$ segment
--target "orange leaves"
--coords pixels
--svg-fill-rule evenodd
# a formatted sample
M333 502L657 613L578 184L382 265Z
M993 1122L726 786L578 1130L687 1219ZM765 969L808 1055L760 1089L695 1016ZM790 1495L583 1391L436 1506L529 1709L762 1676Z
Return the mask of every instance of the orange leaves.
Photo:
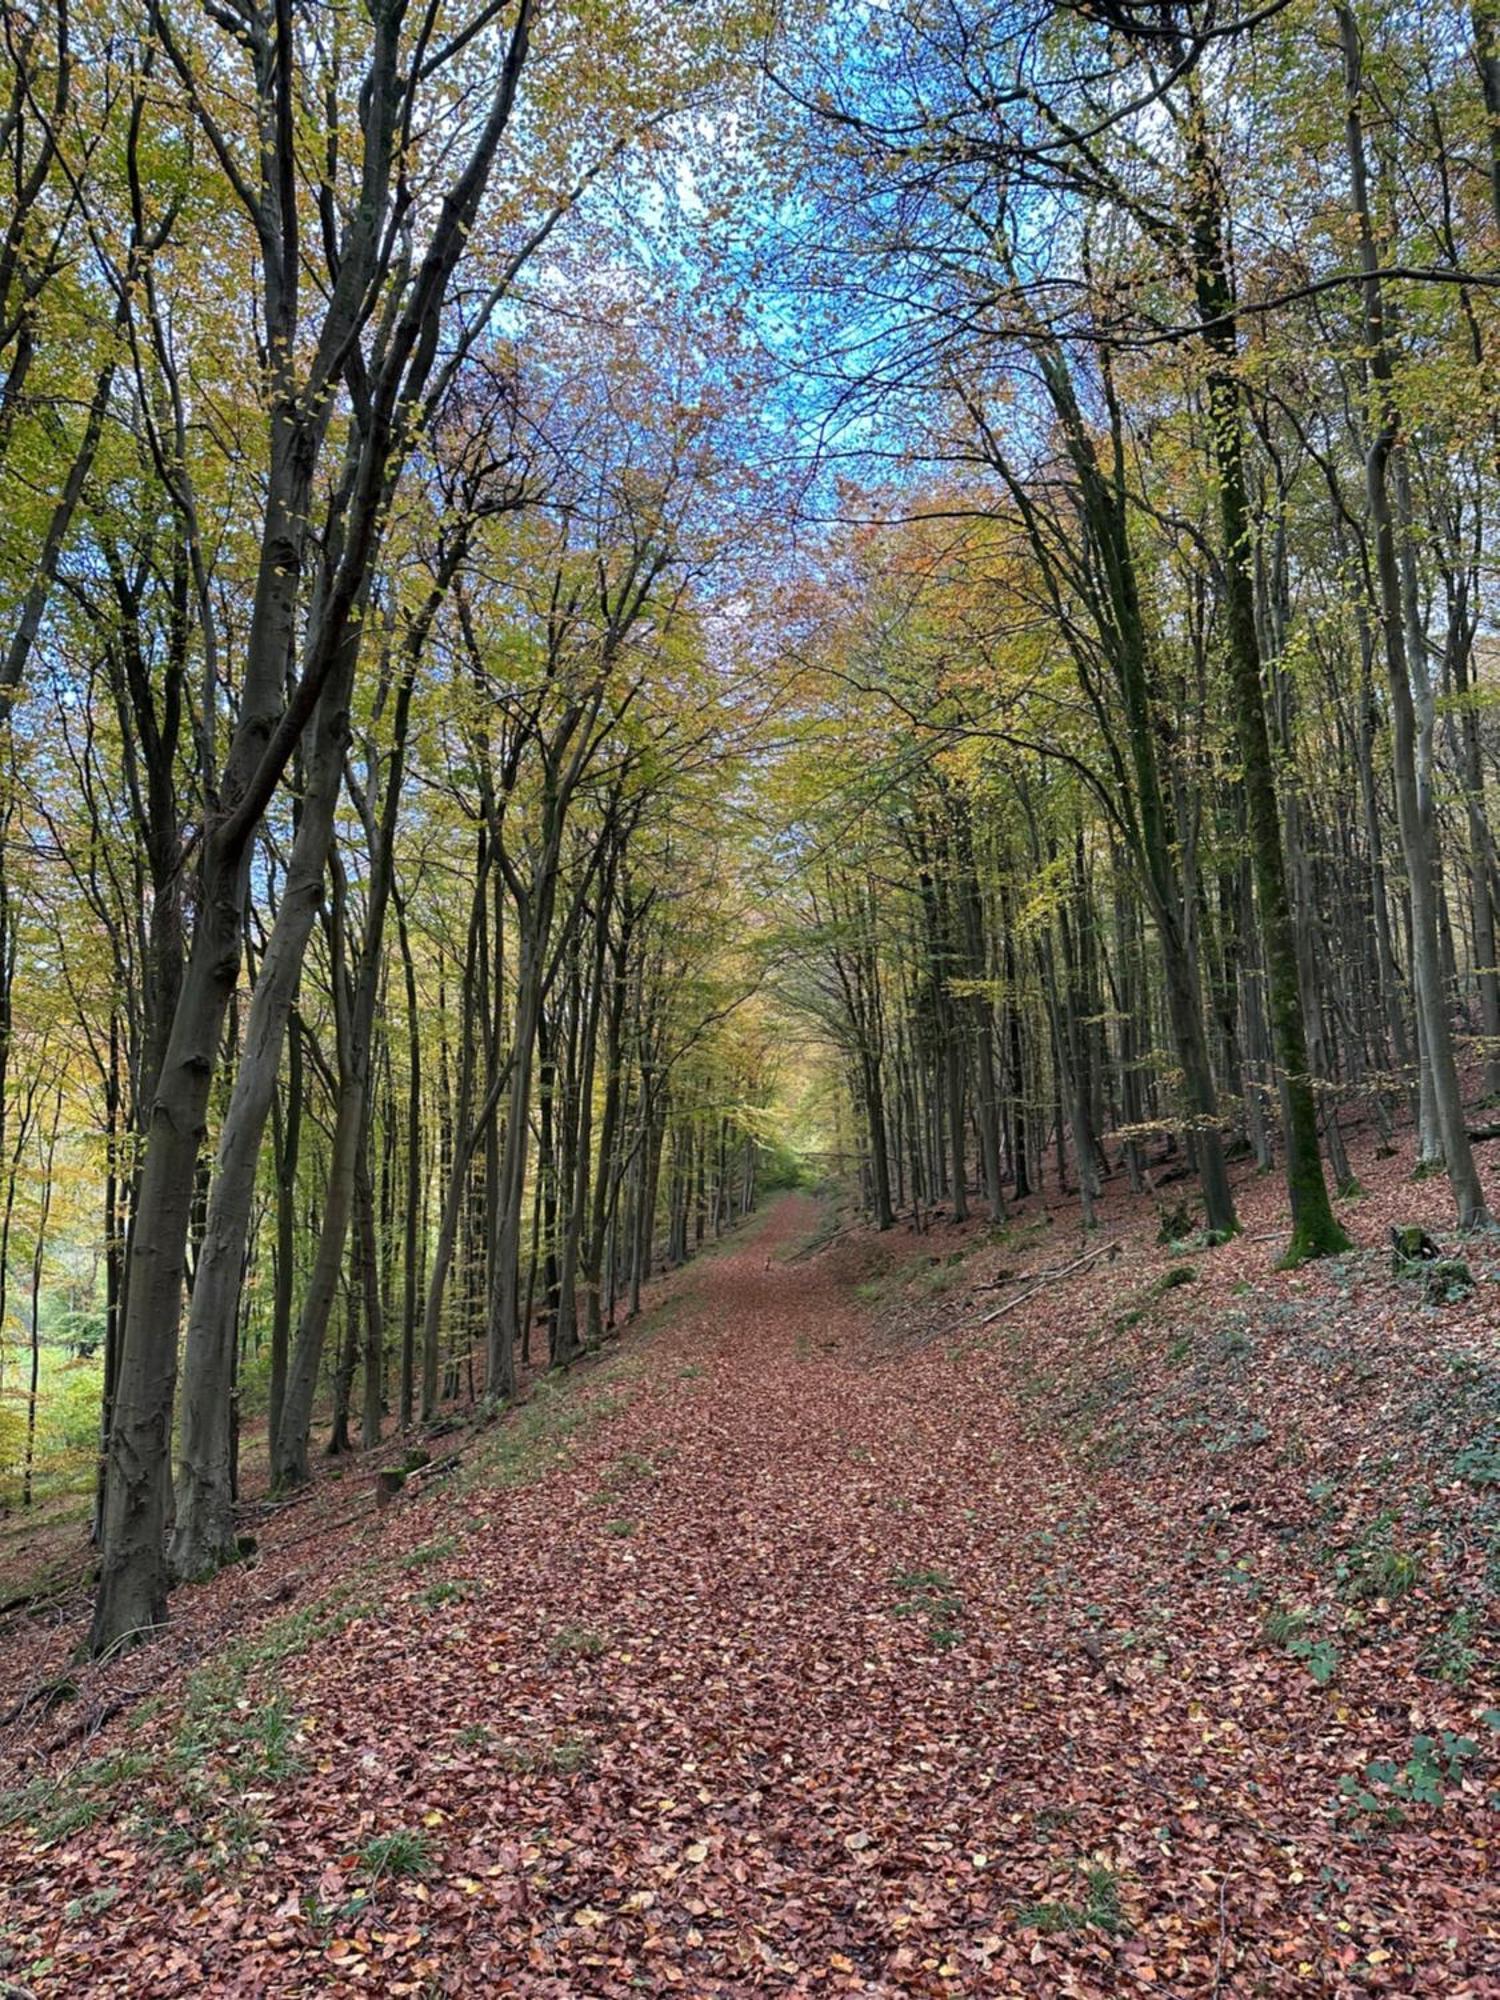
M1274 1184L1247 1187L1251 1229L1135 1325L1115 1326L1121 1296L1144 1292L1173 1253L1154 1244L1154 1216L1109 1193L1123 1251L1111 1268L1038 1293L990 1344L935 1338L968 1309L953 1295L907 1302L876 1332L852 1287L910 1251L909 1240L844 1237L812 1259L781 1260L814 1221L800 1199L681 1283L681 1303L611 1386L610 1411L530 1484L422 1498L407 1540L429 1548L439 1510L467 1595L433 1613L410 1594L399 1549L369 1579L382 1611L281 1661L291 1706L316 1718L326 1763L257 1787L261 1824L245 1857L203 1860L200 1892L165 1874L140 1820L159 1777L138 1777L97 1824L19 1837L5 1918L31 1958L52 1963L37 1993L196 1990L325 1993L584 1995L800 1993L1098 1999L1133 1992L1480 1994L1492 1956L1485 1778L1389 1827L1355 1827L1336 1813L1338 1779L1417 1726L1482 1728L1480 1675L1461 1693L1415 1663L1483 1558L1454 1514L1442 1563L1383 1614L1347 1624L1336 1699L1266 1642L1267 1606L1325 1604L1332 1575L1326 1548L1406 1489L1383 1465L1412 1381L1451 1382L1436 1345L1493 1340L1477 1308L1439 1328L1386 1316L1376 1271L1272 1273ZM347 1529L299 1511L297 1556L267 1539L263 1561L350 1563ZM428 1873L374 1878L359 1858L394 1827L423 1828ZM908 1610L912 1578L936 1576L961 1609L948 1645ZM1000 1251L939 1225L960 1288L988 1283ZM630 1489L637 1532L623 1544L592 1496L649 1461ZM1104 1408L1133 1427L1128 1461L1097 1451ZM1041 1270L1058 1255L1045 1230L1004 1252ZM562 1627L609 1631L609 1646L555 1648ZM1365 1164L1371 1237L1380 1235L1381 1173ZM1430 1481L1446 1507L1481 1505L1467 1487ZM163 1758L179 1721L168 1708L147 1740Z

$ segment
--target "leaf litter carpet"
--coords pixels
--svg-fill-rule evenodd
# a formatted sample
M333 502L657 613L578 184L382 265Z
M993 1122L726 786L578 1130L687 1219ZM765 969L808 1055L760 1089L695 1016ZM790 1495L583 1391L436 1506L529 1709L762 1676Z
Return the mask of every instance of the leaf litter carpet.
M1141 1206L1104 1210L1121 1253L1027 1297L999 1256L1043 1270L1078 1253L1042 1215L991 1254L975 1234L842 1242L802 1256L819 1211L793 1196L672 1283L654 1330L540 1399L524 1466L495 1426L454 1477L320 1539L301 1521L296 1613L255 1614L227 1671L200 1640L196 1665L86 1743L44 1755L63 1710L11 1745L21 1807L0 1832L0 1995L727 1995L1500 1994L1500 1927L1494 1890L1494 1492L1452 1468L1475 1443L1474 1390L1494 1383L1494 1310L1482 1295L1443 1312L1413 1305L1391 1282L1372 1200L1365 1250L1334 1271L1270 1274L1274 1246L1250 1237L1185 1266L1147 1232ZM244 1573L177 1598L173 1644L190 1648L194 1618L246 1618ZM83 1756L122 1782L70 1818ZM930 1276L975 1243L957 1295ZM258 1584L292 1564L270 1528ZM922 1249L917 1302L891 1261Z

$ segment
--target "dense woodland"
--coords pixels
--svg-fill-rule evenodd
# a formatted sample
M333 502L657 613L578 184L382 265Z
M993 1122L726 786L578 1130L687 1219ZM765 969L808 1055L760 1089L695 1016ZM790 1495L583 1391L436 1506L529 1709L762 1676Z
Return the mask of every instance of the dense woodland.
M276 1490L457 1404L506 1405L530 1370L568 1367L778 1178L847 1174L874 1223L991 1214L1044 1183L1092 1211L1110 1181L1189 1209L1215 1242L1238 1230L1231 1161L1285 1176L1293 1262L1344 1248L1349 1133L1417 1131L1420 1173L1445 1176L1462 1229L1492 1226L1480 1165L1500 1078L1493 521L1500 481L1500 10L1165 0L681 8L413 0L332 9L298 0L40 0L5 10L0 103L0 689L0 1481L13 1509L83 1494L97 1545L96 1655L150 1634L183 1584L234 1557L242 1445Z

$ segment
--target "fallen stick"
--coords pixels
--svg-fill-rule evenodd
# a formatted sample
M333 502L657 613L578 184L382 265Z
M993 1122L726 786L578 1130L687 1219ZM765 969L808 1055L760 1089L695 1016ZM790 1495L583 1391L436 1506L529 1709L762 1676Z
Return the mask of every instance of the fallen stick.
M1039 1275L1020 1271L1006 1271L1000 1275L973 1288L978 1293L1000 1289L1011 1284L1024 1281L1028 1278Z
M957 1330L961 1332L975 1330L990 1325L1022 1303L1035 1296L1050 1283L1070 1275L1106 1255L1112 1257L1118 1254L1121 1246L1120 1239L1116 1238L1086 1253L1068 1264L1034 1275L1036 1281L1025 1291L1008 1300L989 1314Z
M1106 1251L1117 1248L1122 1239L1117 1237L1087 1253L1081 1258L1071 1263L1040 1271L1008 1271L973 1288L976 1293L998 1289L1014 1283L1037 1282L1066 1275L1081 1264L1101 1255Z
M91 1564L33 1591L24 1591L0 1603L0 1621L20 1616L35 1617L60 1606L71 1596L83 1594L89 1588Z
M43 1747L43 1755L51 1756L79 1738L91 1740L112 1720L144 1697L147 1690L143 1688L126 1691L89 1710Z
M782 1260L787 1265L798 1263L820 1253L866 1225L861 1221L856 1221L825 1237L816 1237L810 1242L799 1247Z

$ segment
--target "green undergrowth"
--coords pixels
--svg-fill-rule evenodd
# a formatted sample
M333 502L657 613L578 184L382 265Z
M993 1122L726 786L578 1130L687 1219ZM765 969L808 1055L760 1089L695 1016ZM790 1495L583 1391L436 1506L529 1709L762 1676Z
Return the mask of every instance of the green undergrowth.
M1076 1897L1047 1900L1018 1906L1015 1917L1019 1925L1046 1935L1073 1935L1093 1928L1111 1935L1127 1934L1128 1928L1122 1912L1118 1882L1113 1872L1101 1863L1079 1868L1079 1888Z
M92 1509L92 1485L87 1489L61 1495L30 1510L18 1509L11 1515L0 1514L0 1601L16 1604L54 1600L88 1584L97 1558L86 1540Z
M962 1288L969 1282L971 1261L1001 1244L1022 1250L1041 1232L1038 1223L996 1224L957 1244L937 1250L922 1247L922 1238L904 1240L887 1237L871 1248L880 1260L868 1276L853 1286L854 1295L865 1305L877 1311L922 1303ZM1023 1274L1016 1274L1018 1282L1025 1282Z
M854 1294L864 1304L879 1308L901 1300L918 1301L941 1296L961 1284L964 1275L963 1267L972 1251L957 1249L946 1253L926 1253L908 1257L856 1285Z
M451 1526L411 1548L382 1550L357 1565L346 1581L308 1605L281 1612L193 1669L169 1707L176 1720L163 1736L164 1700L142 1703L123 1724L125 1742L107 1754L81 1759L0 1795L0 1829L40 1850L54 1848L93 1824L109 1818L171 1870L181 1891L191 1897L250 1853L264 1834L263 1797L306 1766L315 1740L317 1721L301 1712L285 1672L293 1660L382 1612L382 1588L434 1612L466 1601L474 1589L467 1577L439 1573L450 1564L462 1569L464 1537ZM650 1367L644 1347L671 1322L691 1292L690 1279L648 1309L629 1329L629 1343L588 1368L538 1377L525 1401L477 1433L447 1494L511 1488L536 1481L565 1461L582 1442L629 1406L634 1381ZM657 1478L660 1458L621 1452L605 1471L606 1498ZM535 1768L575 1770L581 1761L568 1744L536 1750ZM595 1657L595 1636L581 1631L557 1635L558 1657ZM618 1515L607 1524L612 1535L633 1533L635 1522ZM404 1835L397 1834L383 1874L394 1874Z
M482 1486L505 1488L532 1483L567 1458L579 1443L630 1406L632 1385L650 1373L649 1344L672 1323L691 1298L690 1281L655 1303L625 1329L626 1343L590 1368L540 1374L532 1384L525 1401L505 1411L469 1455L456 1484L457 1490L468 1493Z
M505 1488L532 1483L568 1455L577 1442L627 1408L629 1397L610 1385L620 1379L609 1372L612 1364L589 1378L586 1390L581 1378L547 1374L538 1378L524 1403L503 1415L492 1432L471 1452L455 1487L459 1492L470 1492L480 1487Z
M123 1819L124 1831L172 1869L188 1894L201 1889L209 1871L221 1873L252 1848L265 1826L254 1799L303 1769L308 1741L303 1719L281 1677L286 1663L381 1609L369 1590L367 1571L313 1604L279 1615L194 1669L183 1686L174 1730L164 1739L150 1728L163 1713L160 1702L142 1706L129 1721L126 1743L105 1755L86 1759L0 1796L0 1824L39 1849L53 1848L104 1818Z
M1481 1737L1444 1729L1436 1734L1419 1733L1413 1737L1404 1759L1385 1757L1368 1760L1360 1773L1348 1773L1339 1781L1340 1815L1349 1822L1367 1827L1401 1827L1416 1807L1441 1808L1478 1765L1488 1745ZM1480 1721L1484 1737L1491 1741L1500 1727L1500 1711L1486 1710Z
M779 1263L793 1263L813 1258L828 1247L855 1219L838 1190L821 1189L816 1191L817 1213L811 1229L782 1246L775 1254Z
M950 1577L941 1568L926 1567L895 1572L891 1580L897 1597L893 1607L896 1617L921 1619L925 1624L928 1643L938 1652L946 1651L960 1644L963 1638L964 1604Z

